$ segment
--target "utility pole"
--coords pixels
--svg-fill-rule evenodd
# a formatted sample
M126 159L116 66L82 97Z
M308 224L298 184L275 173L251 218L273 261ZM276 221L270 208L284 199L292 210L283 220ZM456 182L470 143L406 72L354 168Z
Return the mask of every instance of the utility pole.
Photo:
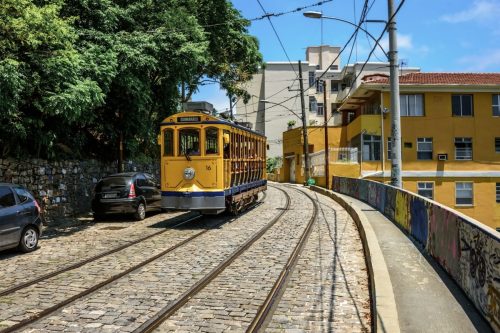
M325 171L326 185L326 189L329 189L329 155L328 134L328 124L327 109L328 111L327 104L327 100L326 96L327 90L327 84L326 80L323 80L323 97L324 103L323 107L324 117L324 134L325 156Z
M393 0L388 0L388 12L389 20L388 24L389 42L389 51L388 53L390 65L390 78L391 100L391 127L392 131L391 138L392 153L391 160L391 185L400 188L402 187L402 177L401 172L402 166L401 143L400 102L398 68L398 58L396 28L396 22L394 16L394 5Z
M230 105L229 103L230 109L230 118L233 122L234 118L233 109L233 96L230 92L229 95L229 99Z
M299 59L298 63L299 67L299 80L301 100L302 121L303 137L303 148L305 161L304 166L305 164L305 183L307 184L309 177L309 163L308 140L308 136L306 120L305 106L304 95L301 61Z

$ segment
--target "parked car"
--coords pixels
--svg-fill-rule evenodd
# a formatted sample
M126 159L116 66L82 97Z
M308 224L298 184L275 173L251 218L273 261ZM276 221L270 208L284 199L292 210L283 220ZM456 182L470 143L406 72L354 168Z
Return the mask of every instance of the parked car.
M29 252L34 251L37 247L39 239L42 233L42 218L40 206L31 193L25 188L19 185L8 183L0 183L0 250L18 247L21 252Z
M130 172L128 173L120 173L107 176L103 178L96 184L92 204L92 209L94 213L94 219L98 220L103 218L105 214L114 213L133 213L136 220L140 220L145 219L146 211L153 210L161 210L161 192L159 183L153 176L147 173L137 172Z

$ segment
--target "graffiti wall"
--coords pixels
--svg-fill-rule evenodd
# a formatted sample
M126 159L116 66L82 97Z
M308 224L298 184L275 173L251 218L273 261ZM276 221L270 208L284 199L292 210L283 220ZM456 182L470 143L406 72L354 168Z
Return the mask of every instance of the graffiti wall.
M471 218L467 218L452 209L407 191L377 182L361 179L338 177L334 177L332 183L334 191L351 196L366 202L381 212L420 244L426 252L432 256L451 276L461 287L478 309L489 322L496 332L500 332L500 240L499 233L494 230L483 225Z

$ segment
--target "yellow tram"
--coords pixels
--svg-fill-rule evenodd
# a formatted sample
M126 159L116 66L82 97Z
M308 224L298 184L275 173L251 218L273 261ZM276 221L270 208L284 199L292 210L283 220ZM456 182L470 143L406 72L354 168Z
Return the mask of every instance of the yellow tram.
M245 127L196 111L187 111L172 115L162 121L159 141L161 148L161 181L162 197L161 204L163 209L188 210L195 210L205 214L217 214L227 210L237 213L257 200L258 193L267 189L266 172L266 137Z

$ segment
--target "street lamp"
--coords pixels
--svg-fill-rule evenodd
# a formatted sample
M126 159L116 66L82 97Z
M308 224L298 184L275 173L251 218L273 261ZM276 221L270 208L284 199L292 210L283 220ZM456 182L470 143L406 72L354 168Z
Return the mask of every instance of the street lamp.
M305 163L304 162L305 172L305 181L307 185L307 183L309 179L309 163L308 140L308 135L307 130L305 110L303 106L302 109L302 117L300 117L291 109L284 105L280 103L276 103L268 100L260 100L259 102L276 105L276 106L280 106L286 109L291 112L302 121L303 135L303 147Z
M361 26L347 20L342 19L340 18L328 16L324 16L323 13L315 11L307 11L302 14L307 18L322 19L320 18L333 20L346 23L351 25L361 30L367 34L376 44L389 60L389 56L374 36L369 32L363 28ZM375 20L371 20L373 21L365 21L368 22L375 22ZM376 20L377 23L380 20ZM384 22L386 21L381 21Z
M320 12L312 11L304 12L303 15L310 18L323 18L335 20L350 24L363 31L375 41L378 47L382 50L389 60L390 70L391 112L391 125L392 131L391 150L391 185L402 188L402 178L401 171L402 167L401 144L400 100L399 91L398 62L398 58L395 15L393 0L388 0L388 22L381 20L371 20L368 22L377 22L386 23L386 27L389 35L389 52L386 53L376 39L367 31L360 26L345 20L337 18L325 16Z

